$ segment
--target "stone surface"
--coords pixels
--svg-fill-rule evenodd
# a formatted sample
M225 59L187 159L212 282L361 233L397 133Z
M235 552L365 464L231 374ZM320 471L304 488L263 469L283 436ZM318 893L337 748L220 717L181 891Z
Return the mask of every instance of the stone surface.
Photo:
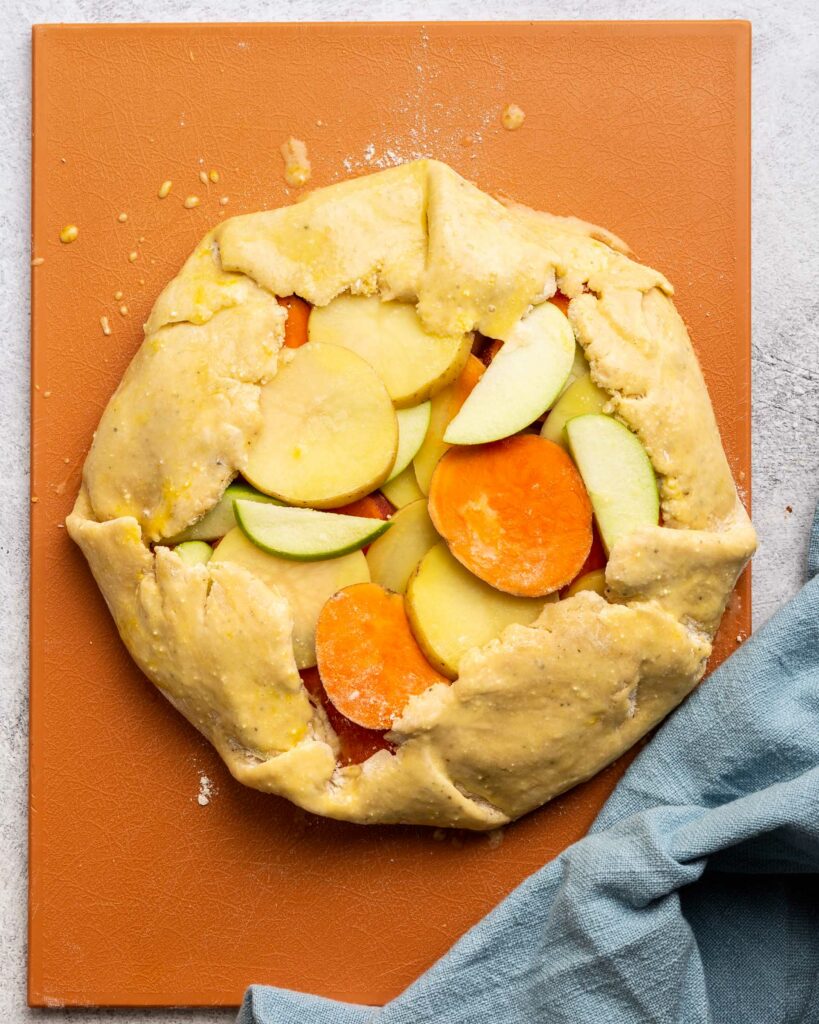
M757 627L799 588L819 476L819 307L811 292L819 278L819 205L816 187L816 155L819 150L819 18L812 0L755 1L743 4L659 2L650 8L653 18L747 18L754 26L754 301L754 518L762 543L754 564L754 620ZM249 0L60 0L2 0L5 28L0 45L0 87L6 105L0 125L0 226L4 243L0 260L0 470L8 490L0 512L0 822L0 1020L14 1024L43 1019L42 1014L25 1008L26 872L28 417L28 245L29 229L30 23L37 22L311 20L355 20L365 11L373 20L493 18L499 7L488 0L442 0L419 5L415 0L280 0L274 7ZM645 18L646 6L631 0L588 0L571 3L520 0L507 11L519 18L578 19ZM234 1018L231 1010L95 1011L53 1009L48 1021L178 1024L221 1024Z

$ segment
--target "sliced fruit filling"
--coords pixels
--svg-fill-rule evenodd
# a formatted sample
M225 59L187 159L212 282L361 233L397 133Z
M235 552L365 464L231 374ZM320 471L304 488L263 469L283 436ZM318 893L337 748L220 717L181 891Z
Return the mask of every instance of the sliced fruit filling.
M548 602L589 590L604 595L606 557L616 543L633 530L658 523L658 490L650 460L637 436L610 414L611 396L596 385L566 315L568 300L559 294L528 312L503 339L484 339L471 336L445 337L427 333L411 304L343 294L325 307L315 309L296 295L277 300L287 309L285 348L277 375L261 389L262 428L249 450L244 481L234 480L214 507L169 543L188 568L224 561L239 565L286 597L292 614L295 660L314 703L323 707L340 744L340 764L360 763L380 749L393 749L384 736L415 695L457 678L464 655L498 637L509 624L532 625Z

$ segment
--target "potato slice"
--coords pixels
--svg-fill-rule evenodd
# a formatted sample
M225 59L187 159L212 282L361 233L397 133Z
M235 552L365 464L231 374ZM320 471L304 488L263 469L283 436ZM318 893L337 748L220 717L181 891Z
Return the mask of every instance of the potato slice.
M430 423L423 442L413 461L417 483L423 493L428 494L433 473L439 460L450 447L443 439L444 432L484 373L486 368L477 357L470 355L462 373L452 384L432 398Z
M579 577L569 586L564 595L564 600L582 591L591 591L605 597L606 582L605 569L600 569L588 572Z
M586 372L567 387L553 407L545 421L541 431L541 436L560 445L567 450L568 444L565 434L565 426L569 419L589 413L602 413L611 397L592 381L590 374Z
M382 382L370 366L358 355L339 346L308 343L295 351L261 392L262 430L251 447L244 475L256 488L291 505L330 508L347 504L379 487L391 471L397 451L398 429L394 409Z
M417 482L414 468L411 463L399 475L383 484L380 489L383 494L396 509L401 509L412 502L425 497Z
M404 593L410 577L421 560L431 548L440 543L441 538L434 529L428 512L426 500L422 497L403 508L392 517L389 531L374 541L366 554L372 581L396 593Z
M239 565L288 599L293 617L293 641L296 663L299 668L307 668L316 665L315 632L319 614L326 601L336 592L355 583L368 582L370 578L366 560L361 550L326 561L300 562L278 558L263 551L253 544L237 526L227 534L214 551L211 563L227 562Z
M431 664L450 679L457 678L461 658L471 648L484 645L501 634L506 627L514 623L528 625L537 618L546 602L543 598L519 598L496 590L467 571L449 552L445 544L441 543L432 548L422 560L409 582L406 596L408 617L415 637Z
M339 346L357 353L373 367L384 382L391 398L398 409L420 404L460 375L470 351L472 335L443 336L427 333L412 304L393 301L382 302L378 297L352 296L346 294L338 297L326 306L313 308L309 322L309 341Z

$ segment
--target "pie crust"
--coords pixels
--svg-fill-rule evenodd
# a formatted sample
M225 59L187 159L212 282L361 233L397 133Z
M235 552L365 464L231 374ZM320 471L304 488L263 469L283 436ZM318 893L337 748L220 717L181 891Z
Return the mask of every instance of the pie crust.
M211 231L159 297L145 327L145 338L102 417L84 468L83 485L66 526L84 553L132 658L178 710L213 743L236 780L282 796L317 814L362 823L411 823L490 830L527 812L599 771L657 724L700 681L727 598L755 546L755 534L737 494L697 359L663 275L630 259L621 240L597 227L495 200L436 161L420 161L318 190L290 207L232 218ZM427 329L444 334L476 330L495 338L558 288L571 299L568 314L597 384L611 394L611 411L640 437L659 476L663 525L641 529L614 545L606 570L607 600L588 591L546 606L533 626L511 626L497 639L468 653L452 686L436 685L412 700L390 734L397 751L379 751L362 765L337 766L338 742L322 710L313 706L295 668L288 601L238 565L187 566L170 548L150 545L172 537L211 508L243 465L260 425L260 387L275 375L286 315L274 296L297 295L322 306L344 291L414 302Z

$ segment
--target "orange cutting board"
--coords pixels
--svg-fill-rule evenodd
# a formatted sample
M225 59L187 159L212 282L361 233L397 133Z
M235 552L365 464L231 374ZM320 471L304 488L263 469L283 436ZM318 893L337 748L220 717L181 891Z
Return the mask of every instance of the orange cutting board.
M207 745L131 664L83 559L61 527L80 483L81 466L99 416L141 340L141 327L157 294L209 226L225 216L290 202L278 147L290 133L307 142L316 187L422 154L443 159L484 188L542 208L599 222L629 241L639 257L669 275L703 365L730 460L744 495L750 485L749 290L749 25L742 23L592 23L41 26L34 29L33 255L45 261L33 268L30 999L33 1004L236 1004L248 983L263 982L374 1005L395 996L521 880L585 832L628 760L493 838L412 828L366 828L326 821L235 784ZM726 616L716 650L721 658L750 630L750 586L744 578ZM502 129L500 111L512 101L527 113L520 131ZM80 229L76 242L61 245L59 231L68 222ZM219 183L202 184L198 172L218 171ZM174 187L163 201L156 192L166 178ZM182 205L189 194L201 198L195 209Z

